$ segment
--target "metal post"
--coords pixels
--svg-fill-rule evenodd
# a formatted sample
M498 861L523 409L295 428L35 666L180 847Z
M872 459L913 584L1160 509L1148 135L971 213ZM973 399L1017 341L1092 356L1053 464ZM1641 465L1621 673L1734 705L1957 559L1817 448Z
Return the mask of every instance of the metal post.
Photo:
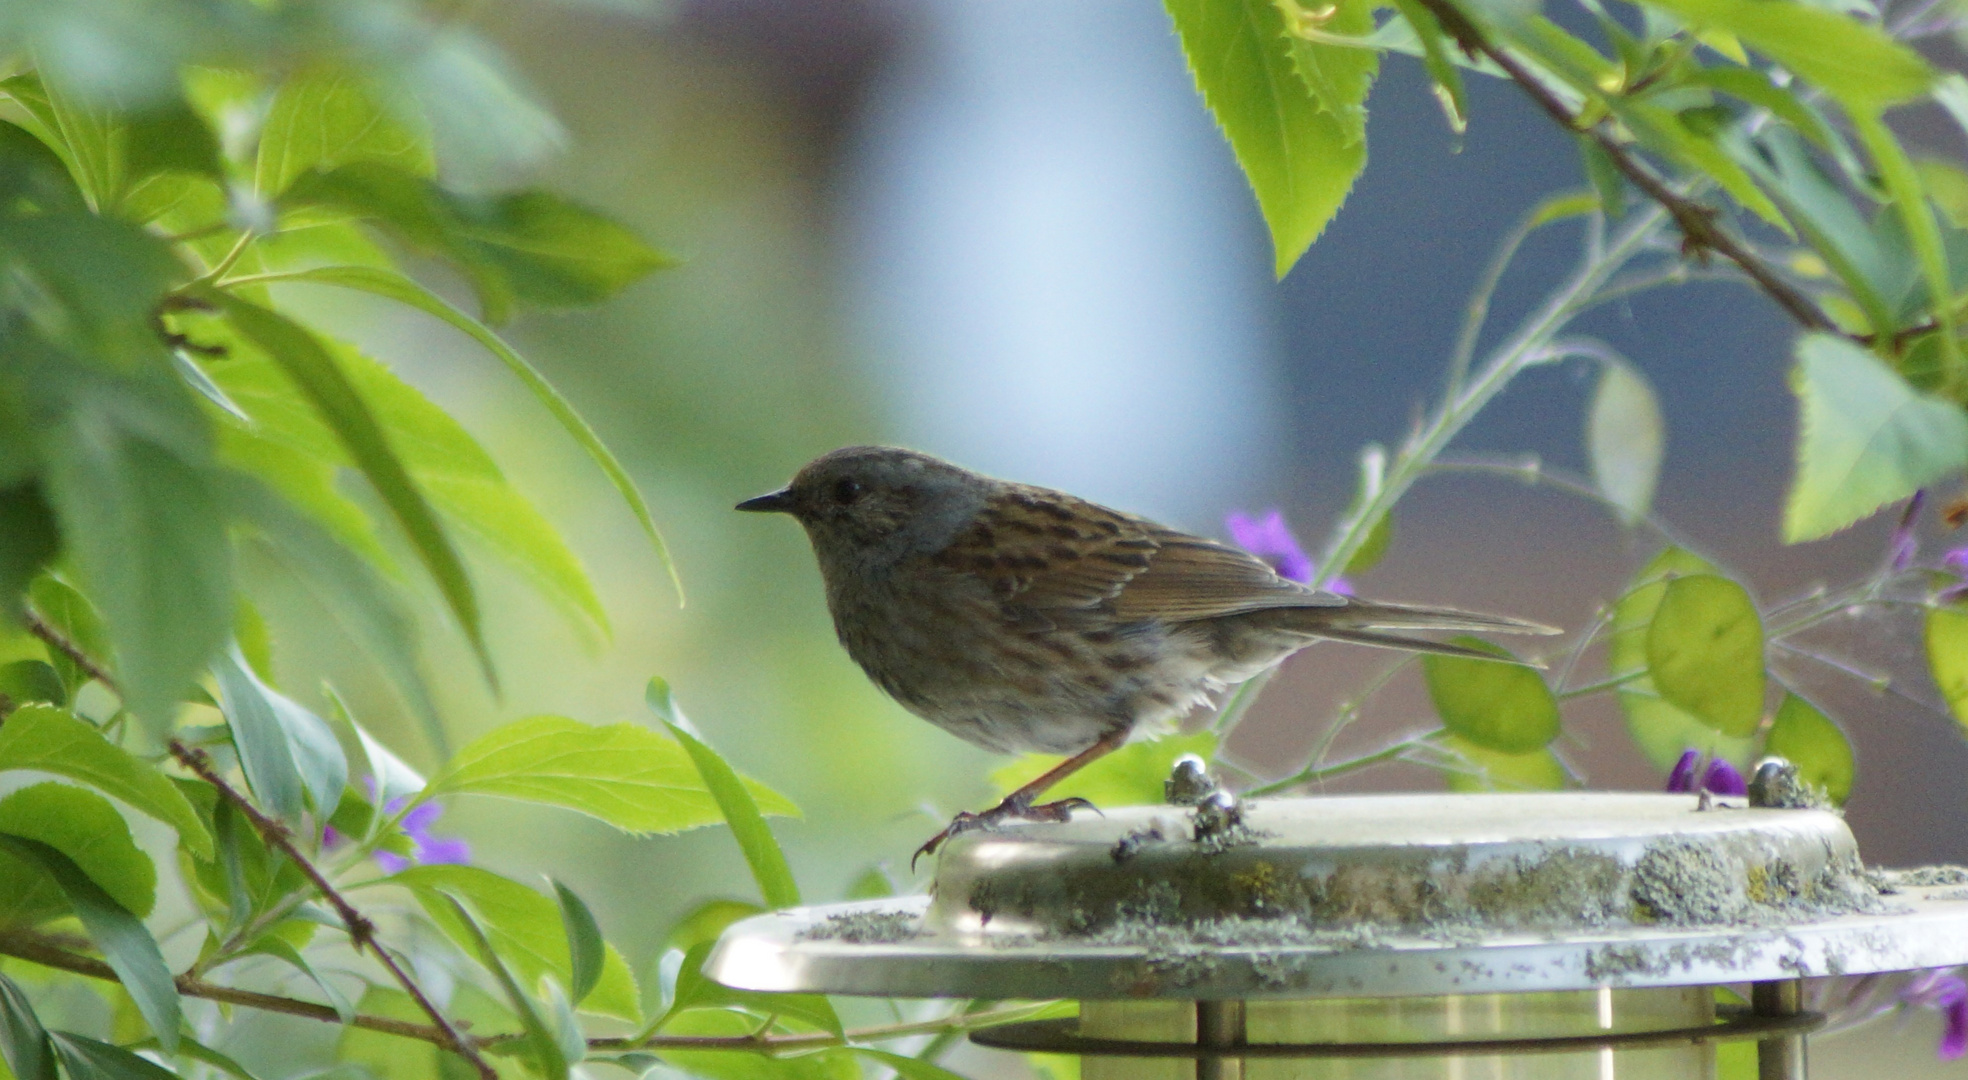
M1243 1045L1246 1041L1246 1009L1243 1000L1201 1000L1196 1003L1196 1027L1198 1044L1207 1047L1228 1049ZM1243 1080L1243 1059L1230 1057L1203 1057L1196 1060L1196 1080Z
M1758 1044L1758 1080L1807 1080L1808 1066L1805 1038L1801 1034L1761 1040ZM1794 1015L1802 1011L1802 981L1798 979L1753 982L1751 998L1752 1012L1758 1016L1774 1017Z

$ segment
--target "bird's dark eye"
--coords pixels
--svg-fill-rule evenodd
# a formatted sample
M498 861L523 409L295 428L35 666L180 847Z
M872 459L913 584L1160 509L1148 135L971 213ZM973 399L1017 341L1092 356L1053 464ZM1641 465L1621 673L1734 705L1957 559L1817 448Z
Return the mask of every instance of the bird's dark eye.
M852 503L861 497L865 490L863 485L858 481L851 478L843 478L835 482L832 491L835 501L844 504Z

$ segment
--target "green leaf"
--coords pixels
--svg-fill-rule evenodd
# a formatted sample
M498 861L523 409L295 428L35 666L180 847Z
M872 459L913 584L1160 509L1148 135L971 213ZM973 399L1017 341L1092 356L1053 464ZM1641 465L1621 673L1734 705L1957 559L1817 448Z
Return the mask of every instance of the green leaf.
M1589 408L1586 429L1587 449L1595 488L1614 507L1623 524L1631 526L1649 514L1664 454L1665 426L1656 395L1645 377L1627 363L1609 362L1602 365L1601 374Z
M48 460L49 493L77 572L102 610L115 651L119 689L129 709L154 731L166 729L195 674L225 638L232 612L230 548L209 472L123 424L122 403L108 398L81 403L42 440Z
M278 959L299 971L314 983L345 1025L352 1023L356 1014L355 1007L341 991L321 975L293 945L276 934L265 934L239 955L265 955Z
M1763 629L1755 605L1741 585L1717 575L1694 575L1671 580L1661 598L1646 637L1647 666L1659 696L1725 734L1741 737L1753 734L1762 716L1765 681Z
M1957 229L1968 229L1968 172L1955 163L1933 158L1916 161L1915 167L1926 190L1948 221Z
M1217 751L1217 734L1209 730L1188 734L1131 742L1073 774L1048 791L1047 799L1085 798L1100 807L1161 804L1165 801L1164 785L1179 758L1192 753L1209 762ZM989 779L1000 794L1007 794L1038 777L1064 759L1058 755L1027 754L989 773Z
M492 458L458 422L382 364L339 342L323 341L322 345L370 409L412 481L447 521L524 575L540 594L564 612L577 631L600 639L609 634L606 614L583 567L552 525L505 477ZM220 381L256 419L251 436L256 442L275 441L314 459L303 468L333 511L313 513L348 543L354 533L366 542L366 527L340 524L328 515L358 512L330 488L334 464L354 463L313 411L300 408L291 382L257 355L228 358ZM302 483L275 480L289 497ZM355 549L368 554L372 545L365 542ZM258 475L271 476L263 465L253 469ZM248 452L263 455L261 446Z
M31 839L50 846L71 860L119 905L141 917L149 914L155 901L156 871L150 857L137 847L122 816L103 797L75 786L43 781L17 790L0 799L0 831ZM21 895L16 902L16 914L35 905L50 910L36 901L43 899L53 901L52 911L60 908L59 882L30 863L12 876L22 884L19 894L35 892L34 883L42 883L39 897ZM57 891L47 891L46 884L57 886Z
M181 1035L177 1049L177 1055L209 1065L239 1080L261 1080L232 1058L188 1036ZM155 1039L145 1039L134 1046L143 1049L161 1049Z
M1916 51L1893 40L1878 27L1820 7L1783 0L1647 0L1650 5L1670 11L1697 27L1723 29L1811 84L1822 88L1851 110L1870 112L1917 98L1928 91L1935 74Z
M678 970L674 999L669 1010L655 1026L659 1030L666 1028L677 1016L691 1010L709 1007L744 1007L762 1016L771 1016L839 1036L843 1035L843 1026L829 1000L823 995L807 993L767 993L738 990L723 986L705 975L702 969L716 945L716 940L703 940L689 947Z
M1810 334L1800 340L1789 382L1801 406L1796 472L1785 508L1784 539L1791 544L1826 536L1968 465L1968 415L1950 401L1917 391L1882 361L1849 340L1826 334Z
M728 927L739 920L767 912L760 904L720 898L707 901L692 910L670 927L663 940L663 950L687 951L698 944L715 941Z
M175 985L156 943L142 923L64 853L41 841L7 831L13 823L0 821L0 851L44 870L57 883L69 904L167 1052L176 1048L181 1013ZM64 1064L74 1067L67 1055L63 1055ZM59 1039L56 1053L63 1053Z
M15 1080L57 1080L52 1049L47 1034L33 1010L28 998L18 985L4 975L0 975L0 1050Z
M315 521L249 478L234 476L224 487L227 505L236 522L250 522L267 540L271 553L377 663L409 705L436 751L445 756L449 749L442 722L417 664L420 652L415 621L391 583Z
M332 685L324 683L323 690L341 720L356 734L369 770L369 777L375 787L375 800L385 804L396 799L414 796L427 785L423 776L367 731L357 720Z
M476 596L459 557L424 496L410 478L367 403L327 349L311 333L274 311L220 292L215 300L238 328L274 358L306 394L322 418L334 429L350 456L393 513L448 602L475 653L487 680L496 686L496 678L484 639Z
M570 955L570 994L574 1004L579 1004L595 987L601 976L606 958L606 945L596 919L583 900L558 879L550 879L555 891Z
M1366 161L1364 140L1354 136L1352 124L1334 109L1346 110L1363 102L1366 80L1360 80L1360 98L1322 103L1299 73L1294 38L1288 37L1284 17L1274 0L1165 0L1199 91L1224 132L1255 193L1273 239L1275 272L1281 279L1324 228L1344 200ZM1348 13L1365 11L1365 5L1346 4Z
M1628 731L1649 762L1662 771L1669 770L1686 749L1693 748L1744 766L1753 748L1751 739L1726 736L1706 723L1660 698L1651 680L1643 675L1623 682L1618 693ZM1607 667L1612 676L1629 676L1647 669L1647 634L1670 581L1680 576L1717 573L1715 565L1680 548L1668 547L1639 572L1615 608L1608 644Z
M178 1080L176 1074L149 1060L116 1046L65 1031L49 1032L54 1050L70 1080ZM177 1042L174 1038L166 1044L167 1050L175 1050Z
M1741 165L1758 176L1814 250L1847 287L1875 330L1892 330L1895 325L1894 314L1884 299L1901 269L1884 247L1875 229L1844 191L1826 177L1795 132L1782 126L1773 126L1759 137L1756 144L1764 153L1737 139L1723 143Z
M39 660L26 659L0 664L0 693L15 705L38 704L62 705L68 698L63 681L52 665Z
M427 138L407 128L378 102L376 93L362 78L345 70L316 70L299 73L282 85L262 125L254 173L254 189L264 198L273 199L285 191L297 177L312 169L330 169L355 162L370 161L391 164L415 176L431 176L435 166Z
M1548 747L1521 754L1503 753L1483 747L1460 737L1451 735L1443 741L1443 746L1460 758L1461 768L1446 768L1442 770L1447 788L1453 792L1516 792L1561 790L1571 785L1571 780L1562 763Z
M1432 654L1422 657L1426 682L1437 713L1451 732L1482 748L1509 754L1529 754L1546 746L1561 730L1561 718L1555 697L1536 670L1522 665ZM1465 635L1450 639L1451 643L1509 659L1513 655L1501 646Z
M181 843L197 857L209 860L215 855L211 834L181 791L158 771L109 741L92 725L53 705L25 704L9 715L0 730L0 769L32 769L63 776L91 786L174 828Z
M666 545L639 490L627 472L583 418L534 367L491 330L413 280L390 269L357 266L329 266L296 271L264 279L269 282L309 282L353 289L388 298L431 314L465 333L496 357L527 387L537 400L598 465L637 518L681 598L682 584Z
M331 817L349 777L346 758L331 729L319 717L262 683L234 648L213 661L212 668L220 689L221 703L250 786L262 802L291 824L298 824L308 809L323 821Z
M463 900L476 912L481 927L527 988L537 988L545 976L567 985L573 981L573 959L556 902L524 885L475 866L431 865L407 868L388 880L409 888L435 924L462 947L471 948L474 942L468 929L453 918L450 900ZM634 1022L640 1021L639 994L626 962L612 947L604 946L601 966L594 986L581 1002L584 1011Z
M1322 43L1288 32L1287 40L1294 69L1319 106L1336 119L1350 144L1364 143L1367 117L1365 103L1378 69L1379 55L1373 50ZM1376 30L1372 13L1374 5L1364 0L1342 0L1321 10L1316 17L1322 32L1351 38L1364 35ZM1273 0L1287 25L1303 11L1295 0Z
M673 265L673 260L643 243L634 233L598 212L545 191L527 191L487 198L461 196L399 169L376 162L361 162L332 169L312 171L296 179L285 199L292 204L329 206L376 219L414 247L450 258L470 278L488 322L498 324L510 317L516 304L561 307L600 303L652 271Z
M0 490L0 626L18 623L25 591L31 582L59 552L60 542L52 509L47 504L37 483L25 483Z
M1878 115L1854 110L1848 113L1859 140L1866 147L1892 200L1912 246L1930 295L1929 309L1941 332L1937 335L1947 371L1960 374L1963 362L1956 336L1948 261L1938 222L1928 201L1918 172L1895 136Z
M685 749L677 742L646 728L626 723L597 727L562 717L543 714L497 728L463 748L425 790L423 800L442 794L485 794L544 803L584 813L631 833L669 833L721 822L721 813ZM747 778L746 783L764 814L797 815L797 809L782 796Z
M1833 802L1842 805L1850 795L1855 772L1854 754L1851 745L1838 725L1811 703L1794 693L1788 693L1776 714L1765 741L1764 753L1785 758L1798 767L1801 780L1826 790Z
M1927 613L1924 631L1925 644L1932 677L1958 722L1968 729L1968 607L1935 607Z
M486 935L463 904L447 895L444 899L459 926L463 929L478 960L499 982L511 1007L521 1020L525 1033L524 1042L538 1071L549 1080L567 1080L569 1061L558 1038L541 1017L532 999L519 985Z
M685 748L738 844L768 906L777 909L799 905L799 890L783 852L744 781L718 753L692 734L681 711L674 706L667 682L659 678L651 678L645 699L663 720L673 737Z

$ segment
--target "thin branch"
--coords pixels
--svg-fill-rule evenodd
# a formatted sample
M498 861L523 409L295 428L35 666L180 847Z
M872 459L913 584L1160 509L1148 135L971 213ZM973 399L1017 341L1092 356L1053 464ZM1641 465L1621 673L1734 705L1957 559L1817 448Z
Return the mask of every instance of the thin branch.
M1717 223L1715 211L1675 191L1668 183L1595 122L1588 125L1512 53L1489 40L1452 0L1419 0L1468 55L1488 57L1525 91L1541 109L1568 131L1579 132L1596 142L1623 176L1669 213L1682 232L1689 252L1715 251L1737 266L1797 322L1809 329L1836 332L1838 328L1801 292Z
M63 938L19 929L0 932L0 953L48 967L103 980L120 981L107 963L62 947ZM190 975L178 975L174 981L181 995L329 1022L340 1023L340 1015L328 1005L214 984ZM352 1020L353 1026L448 1046L444 1034L432 1026L360 1013Z
M30 608L25 613L25 625L30 633L58 651L91 678L112 689L116 688L116 680L106 670L77 645Z
M376 938L374 924L358 911L294 843L287 826L266 816L244 795L218 774L206 752L173 739L168 746L173 758L208 784L247 819L266 844L291 860L340 918L357 951L366 948L433 1022L435 1031L443 1037L436 1042L466 1059L484 1080L497 1080L497 1073L477 1050L477 1044L463 1036L389 950ZM92 678L120 694L115 678L76 643L30 610L26 616L29 631L75 663Z
M597 1037L586 1040L591 1051L622 1052L645 1049L743 1050L769 1053L812 1050L835 1046L965 1030L1029 1016L1038 1006L1029 1004L982 1012L959 1012L933 1019L853 1029L838 1037L826 1032L725 1036L654 1035L639 1037ZM19 929L0 931L0 953L47 967L107 981L120 981L107 963L65 948L71 938ZM217 985L185 974L175 979L181 995L331 1023L341 1022L337 1012L325 1004ZM354 1026L452 1049L451 1037L437 1027L368 1014L357 1014L350 1023ZM518 1041L526 1036L517 1032L465 1038L476 1048Z
M298 849L285 825L267 816L218 774L205 752L172 739L169 749L174 759L213 787L247 819L267 844L289 858L341 918L350 939L357 949L368 949L446 1038L442 1044L470 1062L485 1080L497 1080L497 1073L478 1051L476 1045L461 1034L390 951L376 937L374 924L357 910L309 859Z

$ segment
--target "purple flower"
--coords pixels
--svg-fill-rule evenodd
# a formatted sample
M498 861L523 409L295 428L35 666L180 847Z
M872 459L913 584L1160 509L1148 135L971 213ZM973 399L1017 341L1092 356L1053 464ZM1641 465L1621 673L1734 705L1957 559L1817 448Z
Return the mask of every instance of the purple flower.
M1963 578L1968 578L1968 545L1950 550L1940 560L1941 567Z
M1226 517L1225 526L1235 544L1270 564L1279 575L1291 580L1310 584L1317 567L1292 533L1279 508L1270 508L1259 518L1242 512L1233 512ZM1351 587L1342 579L1336 578L1326 586L1332 591L1344 595L1351 595Z
M1673 768L1666 784L1665 790L1670 793L1688 793L1694 790L1695 777L1702 758L1700 751L1693 749L1686 749Z
M1702 783L1703 789L1717 795L1742 797L1747 795L1747 788L1745 779L1733 765L1726 760L1716 759L1711 761Z
M1703 768L1704 755L1699 750L1687 749L1672 769L1665 789L1671 793L1692 793L1698 790L1717 795L1741 797L1747 794L1746 780L1731 763L1721 759L1709 759Z
M471 860L468 843L461 838L433 836L429 831L431 824L444 812L436 803L425 803L408 812L401 823L403 832L412 841L412 856L408 859L386 851L375 851L373 857L378 866L387 873L395 874L414 864L466 864ZM392 813L401 807L405 799L399 798L385 805L385 813Z
M1968 982L1947 970L1936 969L1916 975L1900 993L1900 1000L1905 1005L1935 1009L1943 1013L1945 1020L1944 1032L1936 1052L1939 1060L1950 1061L1958 1059L1968 1052Z

